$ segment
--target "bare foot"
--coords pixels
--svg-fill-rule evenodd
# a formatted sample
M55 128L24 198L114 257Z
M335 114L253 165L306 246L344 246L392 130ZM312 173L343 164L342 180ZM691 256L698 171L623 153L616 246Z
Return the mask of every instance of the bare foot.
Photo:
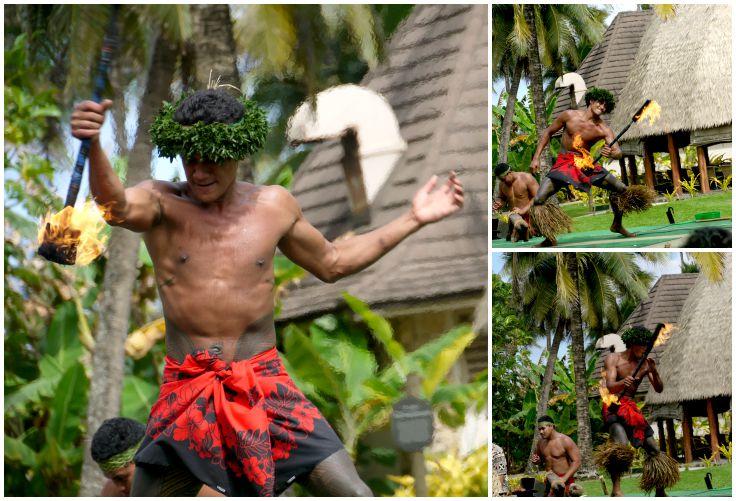
M611 497L624 497L624 496L623 492L619 489L615 489L617 490L612 490Z
M610 228L611 233L612 232L619 233L625 237L630 238L636 237L637 235L626 230L623 226L624 225L616 225L614 222Z

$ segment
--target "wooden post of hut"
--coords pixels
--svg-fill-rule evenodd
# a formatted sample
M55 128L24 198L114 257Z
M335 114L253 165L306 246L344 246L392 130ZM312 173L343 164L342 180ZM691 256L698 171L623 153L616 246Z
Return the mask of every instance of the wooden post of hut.
M707 167L707 148L703 146L697 146L696 148L698 168L699 168L701 191L703 193L707 193L711 191L710 189L709 182Z
M643 144L644 161L645 175L645 180L647 187L653 190L655 189L655 178L654 169L655 165L653 153L648 145L646 141L644 141Z
M674 424L674 420L670 418L671 419L666 419L667 439L669 454L673 459L677 459L678 452L677 449L677 441L676 437Z
M681 173L679 151L675 142L674 136L671 134L667 134L668 151L670 160L674 190L678 195L682 195L681 178Z
M629 155L627 156L629 171L629 176L631 180L631 184L639 184L637 169L636 162L636 157L633 155Z
M706 401L707 417L708 417L710 436L711 450L713 454L712 459L716 461L720 459L719 444L719 426L717 416L713 407L713 402L711 398L707 398Z
M622 156L619 160L619 164L620 168L621 176L623 183L629 185L627 172L626 168L625 157Z
M682 422L683 436L683 443L685 463L691 463L693 460L693 429L692 418L687 407L687 403L683 401L682 406L683 418Z

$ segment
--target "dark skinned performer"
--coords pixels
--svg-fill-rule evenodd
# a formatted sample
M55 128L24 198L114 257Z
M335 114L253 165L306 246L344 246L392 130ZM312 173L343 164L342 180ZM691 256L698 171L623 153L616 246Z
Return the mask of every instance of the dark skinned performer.
M610 436L614 442L621 444L630 444L636 447L642 447L651 457L660 454L659 448L653 437L653 431L636 404L634 397L639 386L645 377L649 379L650 383L656 392L661 393L663 389L663 384L657 371L655 361L648 357L635 379L633 373L646 350L647 339L652 333L640 326L623 332L622 339L628 348L624 352L608 354L604 362L606 377L606 387L611 394L620 394L618 408L615 414L607 405L603 405L603 417ZM612 496L624 496L620 484L621 475L612 473ZM656 489L656 496L665 496L664 487Z
M589 151L592 145L604 138L607 144L600 150L605 158L621 159L622 155L619 145L607 146L616 136L602 117L606 113L612 112L615 107L615 98L607 90L593 87L585 95L586 110L568 110L561 113L543 133L530 164L530 171L534 174L538 172L540 166L539 159L544 149L548 144L553 134L563 129L562 142L563 149L559 154L555 164L541 183L533 202L534 205L542 205L552 196L565 186L572 184L575 188L590 192L591 186L598 186L615 194L621 194L628 188L625 184L597 163L592 170L584 172L574 164L574 158L580 154L573 146L574 137L578 135L582 138L582 148ZM610 230L626 237L636 236L624 229L622 221L623 211L612 201L611 205L614 216ZM543 246L556 245L555 239L546 239Z
M509 220L509 233L506 239L515 242L520 239L526 241L535 234L529 219L528 210L537 192L539 186L535 178L530 173L513 171L507 163L499 163L494 170L494 174L498 181L498 193L493 202L492 210L500 210L505 207L510 209Z
M537 425L540 436L536 450L531 459L536 464L540 463L543 457L547 473L545 480L546 489L548 496L557 497L566 496L577 497L582 495L582 487L575 483L574 474L581 465L580 452L578 447L570 437L556 430L554 422L551 417L544 415L537 420Z
M371 496L371 490L361 481L347 452L321 414L301 393L287 375L275 349L273 260L276 249L326 283L364 270L421 227L456 213L463 206L463 187L453 172L441 187L435 175L414 195L410 209L393 221L370 232L331 243L306 220L295 198L281 186L260 186L236 180L238 158L215 163L197 154L182 158L187 181L175 183L151 179L126 189L112 168L98 137L111 100L98 104L88 100L76 105L72 118L73 136L91 139L89 176L91 191L98 204L109 208L108 223L142 233L154 268L165 317L167 359L161 393L149 416L147 435L136 456L132 496L195 495L204 483L226 495L278 495L293 482L306 484L314 494L333 496ZM183 116L181 126L190 127L211 121L237 126L252 109L221 90L200 91L182 101L172 117ZM217 118L218 110L225 110L223 119Z

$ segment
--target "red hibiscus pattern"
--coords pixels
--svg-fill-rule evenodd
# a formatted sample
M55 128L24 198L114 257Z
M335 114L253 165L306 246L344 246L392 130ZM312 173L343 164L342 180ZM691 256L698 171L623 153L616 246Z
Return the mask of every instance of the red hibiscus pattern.
M574 160L576 156L574 152L567 152L563 153L559 153L555 164L548 173L549 177L567 184L571 184L577 189L581 189L588 192L591 188L591 184L606 176L609 172L599 164L595 164L594 169L584 172L576 166Z
M314 429L315 421L324 419L316 408L296 387L286 372L275 348L249 359L228 363L206 350L187 355L181 363L167 356L164 372L164 381L157 401L152 408L147 427L147 434L153 441L161 436L178 443L185 444L187 449L211 464L234 473L236 477L245 477L259 496L274 496L275 461L285 460Z

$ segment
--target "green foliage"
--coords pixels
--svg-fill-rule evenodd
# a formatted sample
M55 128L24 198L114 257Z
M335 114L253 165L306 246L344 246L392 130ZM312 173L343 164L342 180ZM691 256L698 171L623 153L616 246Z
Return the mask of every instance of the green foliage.
M691 198L694 198L698 191L698 187L696 185L699 175L697 175L687 180L682 180L681 183L682 187L688 192Z
M730 175L721 180L716 177L710 178L711 182L715 184L717 188L725 192L730 192L730 185L732 180L732 176Z
M531 96L531 89L524 98L516 101L514 110L507 162L516 171L527 171L537 145L537 135L534 106ZM494 163L498 161L498 149L502 123L506 109L505 105L493 105L492 110L492 157ZM545 120L549 124L557 101L557 95L552 95L546 106L545 113ZM550 156L556 157L560 149L560 142L558 138L551 138L549 146ZM505 103L505 93L501 101Z
M156 147L160 156L169 158L171 160L180 155L183 159L190 159L198 155L202 158L214 163L221 163L227 160L241 160L253 154L263 145L268 129L265 113L255 102L244 97L240 100L244 108L244 116L237 122L232 124L216 123L206 124L201 121L186 127L172 119L177 107L190 95L183 95L174 103L165 102L150 128L151 140Z
M427 471L426 482L429 496L436 497L488 497L488 447L484 446L463 457L456 453L449 453L430 455L426 458L426 465ZM409 475L388 477L398 486L392 495L396 497L416 497L414 486L415 478Z
M365 325L358 324L345 315L323 315L304 327L290 324L283 331L284 363L300 389L314 402L339 434L349 452L361 462L374 461L384 463L395 456L384 451L375 452L359 443L363 435L388 425L393 405L405 395L404 388L407 374L416 373L423 382L423 396L430 401L440 421L452 427L463 425L466 411L471 407L477 410L485 408L487 397L487 375L482 374L470 383L452 384L445 381L450 369L475 337L467 326L459 326L413 351L409 352L395 340L393 330L387 320L369 309L365 302L344 293L346 303ZM388 356L388 365L382 367L370 347L376 341Z

